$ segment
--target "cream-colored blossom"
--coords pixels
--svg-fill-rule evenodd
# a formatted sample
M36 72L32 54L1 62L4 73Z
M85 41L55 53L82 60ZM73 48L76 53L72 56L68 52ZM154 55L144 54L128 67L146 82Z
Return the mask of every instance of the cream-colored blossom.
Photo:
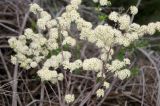
M130 11L132 15L136 15L138 12L138 8L135 6L130 6Z
M17 58L15 56L11 56L11 63L15 65L17 62Z
M97 78L102 78L100 77L104 78L107 76L102 72L101 71L97 73Z
M104 97L104 90L102 89L98 89L96 92L97 97Z
M71 37L67 37L63 40L62 45L66 45L67 44L73 47L74 46L76 45L76 40L73 38Z
M74 101L75 99L75 98L74 94L67 94L67 96L66 94L64 98L67 103L70 103Z
M43 20L47 21L51 20L51 16L48 12L44 11L42 11L41 13L40 11L40 16Z
M85 59L83 63L83 69L86 70L92 70L96 72L101 71L103 67L103 63L100 59L96 58L92 58L88 59Z
M45 69L41 69L40 71L39 69L37 73L40 78L44 81L49 81L53 79L54 78L58 77L57 71L53 70Z
M117 71L115 74L115 76L122 80L126 79L126 78L130 77L131 73L130 70L126 69L122 69L124 70Z
M129 27L130 21L130 16L126 14L121 15L123 16L119 16L118 23L119 21L120 28L121 30L125 30Z
M54 27L57 26L57 21L55 19L51 19L53 20L47 21L46 25L48 29L49 27L49 29Z
M98 3L99 0L93 0L94 3Z
M101 6L105 6L108 5L109 1L107 0L99 0L99 2Z
M109 19L115 22L117 22L119 17L119 14L116 12L114 11L110 13L108 17Z
M61 81L64 79L64 75L61 73L59 73L58 76L58 80Z
M31 61L30 66L33 68L37 67L38 63L37 65L37 62L32 62Z
M37 24L38 28L41 30L45 30L46 29L46 25L47 21L46 20L41 18L42 19L38 19Z
M103 85L107 90L110 86L110 83L105 81L103 84Z
M37 14L37 12L43 11L43 9L39 7L41 6L37 5L39 4L33 3L31 4L30 5L30 12L34 12L32 13Z

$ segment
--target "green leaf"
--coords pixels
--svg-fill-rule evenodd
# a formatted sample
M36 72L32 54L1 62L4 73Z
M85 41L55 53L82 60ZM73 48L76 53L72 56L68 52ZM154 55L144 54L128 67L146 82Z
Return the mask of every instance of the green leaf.
M73 71L73 75L74 74L80 75L82 73L82 69L76 69Z
M67 44L65 45L63 45L63 49L66 51L69 50L69 45Z
M125 54L125 50L126 51L123 47L119 52L117 56L117 60L118 59L122 61L124 58Z
M36 29L36 22L33 20L31 20L31 28L34 32Z
M102 14L98 16L98 19L101 21L105 21L108 17L106 14Z
M134 46L137 48L138 46L138 48L142 48L148 46L149 45L149 41L144 39L140 40L138 40L134 42Z
M134 66L131 70L131 76L137 76L139 73L139 68L135 67Z

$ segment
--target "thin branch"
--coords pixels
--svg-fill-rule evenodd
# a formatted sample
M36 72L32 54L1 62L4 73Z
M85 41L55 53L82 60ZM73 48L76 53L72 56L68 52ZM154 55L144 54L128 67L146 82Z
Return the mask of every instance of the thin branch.
M12 106L17 106L17 94L18 96L17 91L17 87L18 81L17 81L18 67L18 62L15 66L13 80L13 84L12 89L13 89L12 102Z

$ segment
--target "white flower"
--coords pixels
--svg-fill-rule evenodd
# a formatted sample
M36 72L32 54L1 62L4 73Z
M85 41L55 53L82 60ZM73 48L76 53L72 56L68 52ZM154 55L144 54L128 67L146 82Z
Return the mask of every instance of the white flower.
M73 10L77 10L78 8L78 6L76 5L69 5L67 6L66 7L66 11L69 12ZM65 15L67 14L63 14L63 16Z
M110 83L105 81L103 84L103 85L107 90L109 88L110 84Z
M43 20L48 21L51 19L51 15L47 12L46 11L42 11L41 13L40 11L40 16Z
M113 21L116 22L118 21L119 16L117 15L120 15L116 12L114 11L110 13L108 18Z
M103 67L103 63L100 59L96 58L92 58L88 59L85 59L83 63L83 69L86 70L92 70L96 72L101 71Z
M106 76L104 73L100 72L97 73L97 78L105 78Z
M45 30L46 29L46 25L47 21L44 19L40 18L39 20L38 18L37 24L38 28L42 30Z
M97 97L104 97L104 90L102 89L98 89L96 92Z
M117 59L113 60L111 65L108 65L107 63L106 67L113 72L114 72L124 67L125 65L126 64L122 61L118 61L120 60Z
M55 26L57 26L57 21L54 19L51 20L46 23L47 28L49 28L49 29Z
M58 29L56 28L51 28L48 33L48 34L51 39L54 38L52 39L57 39L58 37Z
M44 60L44 56L37 56L33 58L38 64L43 58Z
M147 33L151 35L153 35L156 31L156 27L155 23L149 23L147 27Z
M127 58L126 58L123 60L125 64L130 65L130 60Z
M52 55L51 58L46 60L43 66L43 67L47 68L51 67L55 68L55 69L59 67L60 63L60 61L63 61L57 57L58 56Z
M130 21L130 16L126 14L123 14L123 15L119 17L118 21L120 25L120 29L123 30L127 29L129 27Z
M29 63L27 63L23 61L24 62L20 63L20 67L27 69L29 69L30 68L28 64Z
M65 95L65 98L64 98L67 103L70 103L74 101L75 99L75 98L74 94L69 94Z
M76 40L74 38L67 36L69 37L67 37L63 40L62 45L66 45L67 44L73 47L74 46L76 45Z
M93 0L94 3L98 3L98 0Z
M60 52L57 56L61 62L62 60L63 58L64 60L62 61L68 60L71 58L71 53L68 51L62 51L64 52Z
M49 41L48 39L47 45L46 45L49 50L59 49L58 48L58 42L57 44L56 40L52 39L54 40L51 39Z
M138 12L138 8L135 6L130 6L130 11L132 15L136 15Z
M76 69L78 69L82 67L82 61L78 59L78 60L73 61L75 62L69 62L69 60L62 61L64 62L62 63L64 67L64 69L69 69L71 73Z
M109 2L108 0L99 0L100 5L103 6L107 5Z
M83 0L71 0L71 4L74 5L80 5L82 1Z
M43 11L43 9L39 7L41 6L37 5L39 4L33 3L31 4L30 5L30 12L34 12L32 13L37 14L37 12Z
M18 53L16 56L18 60L22 61L26 60L26 56L24 54Z
M37 62L32 62L31 61L30 66L33 68L37 67L38 63L37 65Z
M53 84L55 84L59 81L58 80L57 78L53 78L49 81Z
M156 22L156 28L160 33L160 22Z
M15 65L17 62L17 58L15 56L11 56L11 63Z
M130 70L126 69L124 69L122 70L118 71L115 73L115 77L116 75L119 79L123 80L129 77L130 77L131 73Z
M52 79L57 77L58 75L57 76L57 71L53 71L48 69L41 69L40 71L39 69L37 73L40 78L44 81L48 81L52 80Z
M108 56L106 53L104 53L100 55L100 58L104 61L106 61Z
M140 25L136 23L132 23L129 27L129 31L138 31L140 27Z
M76 67L78 68L82 67L82 63L83 65L82 60L78 59L79 60L76 60L73 62Z
M61 73L59 73L58 76L58 80L62 81L64 79L64 75Z
M146 25L142 25L137 32L140 37L141 37L145 34L147 33L148 27Z
M68 37L68 32L66 31L61 31L61 33L64 37Z
M15 48L17 44L16 45L17 39L15 37L11 37L8 41L9 44L11 48Z

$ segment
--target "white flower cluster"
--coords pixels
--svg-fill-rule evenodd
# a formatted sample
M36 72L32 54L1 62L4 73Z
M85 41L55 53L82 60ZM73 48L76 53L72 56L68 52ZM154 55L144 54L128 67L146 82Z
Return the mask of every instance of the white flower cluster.
M98 3L98 1L101 6L106 6L111 3L109 0L93 0L94 3Z
M37 72L38 76L40 76L41 80L44 81L50 81L54 84L55 83L59 80L62 81L64 76L62 75L64 74L60 73L58 74L56 70L50 70L46 68L47 69L44 68L42 69Z
M69 94L65 95L65 98L64 98L67 103L70 103L74 101L75 99L75 98L74 94Z
M96 93L96 94L98 98L103 97L104 97L104 93L106 92L104 92L106 88L107 90L110 86L110 83L109 83L105 81L104 80L103 86L105 89L102 88L97 90Z
M47 41L47 39L41 34L35 34L32 30L28 28L27 30L26 28L24 35L21 35L17 38L19 39L14 38L10 38L8 41L11 48L13 48L16 53L16 55L11 57L12 62L14 65L16 60L19 64L20 62L20 66L27 69L32 68L30 67L35 68L38 64L38 63L48 55L48 51L47 47L44 46Z
M130 11L132 15L136 15L138 12L138 10L136 6L130 6Z
M141 37L146 34L152 35L157 31L155 30L159 31L158 26L159 26L159 22L153 23L149 23L148 25L144 25L140 26L139 24L134 23L130 23L131 20L129 15L125 14L120 14L114 11L109 14L109 19L119 24L119 29L122 30L126 30L126 33L122 34L119 33L119 36L115 36L117 37L115 38L117 43L125 46L129 46L129 44L135 40L136 40L140 37ZM137 14L138 10L135 6L132 6L131 5L130 10L133 15Z
M85 59L83 63L83 70L92 70L96 72L101 71L102 71L103 65L103 63L100 59L96 58L92 58L88 59Z
M126 58L127 59L125 59L122 61L121 61L117 59L112 61L111 65L107 64L106 66L110 71L114 72L121 69L122 68L126 65L129 65L130 64L130 60Z
M97 97L104 97L104 90L103 89L99 89L96 91Z
M105 81L103 84L103 86L106 88L104 89L108 89L110 87L110 83Z
M130 65L130 60L127 58L126 57L123 61L119 61L118 59L112 61L111 66L110 64L106 64L106 68L110 71L114 73L115 75L116 76L120 79L122 80L128 77L130 77L131 73L130 70L126 69L122 69L127 65Z
M38 76L40 77L42 81L51 81L54 85L58 80L61 81L62 81L64 77L62 73L60 73L58 74L56 70L50 70L46 68L47 69L43 68L37 72Z
M53 67L51 68L57 69L61 64L62 66L62 62L65 61L69 61L69 60L71 57L71 53L67 51L62 51L64 52L61 52L57 55L53 55L48 59L44 62L43 66L44 68L48 68Z
M115 73L115 77L116 75L119 79L123 80L129 77L130 77L131 73L129 69L123 69L119 71L116 71Z
M73 62L65 61L63 63L64 69L70 69L70 73L71 72L77 69L81 68L83 63L82 62L80 59L77 60Z
M117 77L122 80L130 76L131 74L130 70L126 69L125 66L130 64L130 60L125 58L122 62L116 59L112 61L112 57L114 53L114 46L118 45L122 45L126 47L130 45L134 41L147 34L152 35L157 31L160 31L160 22L150 23L147 25L140 25L136 23L131 23L131 18L128 14L124 13L119 13L114 11L109 14L109 20L113 21L116 24L112 26L108 24L93 26L92 23L85 20L81 17L78 11L79 5L81 4L81 0L71 0L70 4L66 6L66 10L62 13L63 14L55 19L52 19L51 15L47 12L43 10L40 6L34 3L30 5L30 11L37 15L39 17L37 21L37 25L39 33L35 33L32 29L29 28L25 29L24 34L19 36L18 38L12 38L8 40L10 47L13 48L16 54L10 58L13 64L19 63L22 68L28 69L37 67L39 63L43 64L41 68L37 72L38 76L43 80L50 81L54 84L58 81L62 81L64 76L63 77L63 73L58 73L56 70L61 67L61 68L69 70L72 72L77 69L81 68L87 71L95 71L98 78L106 79L106 69L110 71ZM71 59L72 54L68 51L63 49L64 45L69 45L70 49L74 48L78 43L75 38L68 33L70 29L72 23L76 24L79 34L78 40L90 42L98 48L101 54L97 57L93 57L88 59L81 60L80 58L76 59ZM65 102L69 103L73 102L75 98L73 94L69 94L65 96ZM109 4L109 0L92 0L95 2L99 2L101 6L105 6ZM134 15L138 13L138 9L134 6L130 6L130 12ZM104 97L104 89L98 89L96 93L98 97ZM104 82L103 87L108 89L110 85L108 82Z

